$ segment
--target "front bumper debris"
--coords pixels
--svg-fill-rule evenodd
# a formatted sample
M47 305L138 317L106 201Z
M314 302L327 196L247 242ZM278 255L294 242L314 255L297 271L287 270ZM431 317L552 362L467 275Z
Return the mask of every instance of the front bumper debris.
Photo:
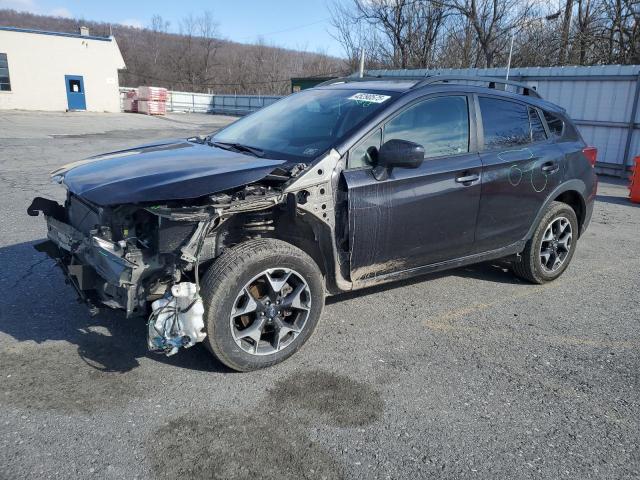
M138 281L149 267L145 262L140 251L127 251L118 243L93 235L87 236L73 227L51 216L46 216L48 245L40 244L35 248L46 253L56 260L83 301L89 305L91 313L97 313L96 303L101 303L112 308L120 308L125 310L128 316L134 315L141 305L138 300L137 289Z

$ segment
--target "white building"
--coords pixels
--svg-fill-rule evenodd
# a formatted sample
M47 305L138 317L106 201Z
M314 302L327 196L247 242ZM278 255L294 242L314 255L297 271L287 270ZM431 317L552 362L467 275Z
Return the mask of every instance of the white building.
M101 37L91 36L86 28L81 29L81 34L73 34L41 31L9 27L0 27L0 109L44 110L49 111L84 110L102 112L120 112L118 69L125 69L124 60L114 37Z

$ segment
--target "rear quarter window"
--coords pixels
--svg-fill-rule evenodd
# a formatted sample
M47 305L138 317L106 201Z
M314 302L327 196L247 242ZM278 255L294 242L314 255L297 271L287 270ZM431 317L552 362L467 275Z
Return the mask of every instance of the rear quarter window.
M546 139L547 137L546 131L537 111L533 108L529 106L529 114L531 126L531 138L533 142L542 141Z
M554 114L545 111L544 114L545 120L549 129L550 133L552 137L561 137L563 133L564 129L564 121L559 117Z

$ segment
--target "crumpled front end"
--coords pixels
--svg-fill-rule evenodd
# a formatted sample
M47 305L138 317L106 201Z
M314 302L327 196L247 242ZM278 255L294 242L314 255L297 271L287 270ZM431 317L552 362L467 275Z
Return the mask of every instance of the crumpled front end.
M115 308L121 308L126 311L127 316L132 316L137 311L137 281L150 266L145 263L141 253L130 248L126 248L97 234L86 236L72 226L51 217L47 217L47 235L50 243L57 247L58 251L50 245L43 245L47 252L52 254L62 268L82 299L88 303L93 313L97 311L96 302Z
M127 317L147 314L150 301L152 309L148 324L148 343L150 350L172 355L181 347L188 348L205 339L203 315L204 311L197 278L197 267L207 235L218 218L216 210L155 207L122 206L115 208L98 207L70 193L64 206L42 198L36 198L27 211L31 215L44 214L47 224L47 240L35 246L38 250L48 253L62 269L82 300L88 305L91 313L96 315L100 305L125 310Z
M218 227L236 216L272 208L283 201L282 191L265 186L248 186L231 193L213 194L198 201L182 202L167 202L155 205L128 204L113 206L99 206L69 191L64 205L41 197L35 198L27 213L33 217L43 213L47 223L47 240L34 247L54 258L92 314L96 314L102 306L125 310L127 316L149 316L149 333L148 342L150 349L172 355L181 347L187 348L204 339L203 308L199 290L199 265L217 257L223 248L228 232L220 234Z
M293 244L312 245L317 238L314 228L318 222L332 222L327 213L329 190L322 165L315 171L303 163L275 169L273 164L256 167L254 160L250 169L246 164L235 171L240 177L218 177L218 183L203 190L180 183L182 191L166 200L141 201L121 185L118 191L123 203L95 199L82 191L97 193L89 180L84 190L67 185L68 172L54 174L54 180L67 186L67 197L63 205L48 199L37 197L28 209L30 216L45 215L48 239L35 247L54 258L92 314L96 314L102 306L124 310L127 317L139 316L147 317L149 349L171 355L204 339L204 306L200 295L199 270L205 268L227 249L250 239L264 237L280 238ZM162 184L149 165L139 159L135 162L143 170L151 189L159 196L156 186ZM96 173L87 164L84 175ZM321 191L319 199L315 200L316 190ZM314 175L312 179L304 180L306 175Z

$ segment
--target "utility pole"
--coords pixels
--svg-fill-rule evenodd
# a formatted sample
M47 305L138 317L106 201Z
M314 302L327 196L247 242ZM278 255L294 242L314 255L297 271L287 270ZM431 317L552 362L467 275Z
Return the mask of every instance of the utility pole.
M506 75L506 80L510 79L509 78L510 68L512 57L513 48L514 42L514 33L512 30L510 42L510 46L508 60Z
M553 14L543 17L535 17L523 22L522 26L524 27L536 21L540 21L541 22L554 20L558 18L561 12L560 10ZM506 72L506 80L510 79L509 78L514 43L515 31L513 26L511 30L510 47L509 51L508 62Z
M359 77L362 78L364 77L364 72L365 56L365 52L364 48L361 48L360 64L359 71Z
M571 27L573 6L573 0L566 0L564 12L564 17L562 25L561 36L561 45L560 45L558 61L559 65L564 65L566 61L566 58L569 45L569 39Z

